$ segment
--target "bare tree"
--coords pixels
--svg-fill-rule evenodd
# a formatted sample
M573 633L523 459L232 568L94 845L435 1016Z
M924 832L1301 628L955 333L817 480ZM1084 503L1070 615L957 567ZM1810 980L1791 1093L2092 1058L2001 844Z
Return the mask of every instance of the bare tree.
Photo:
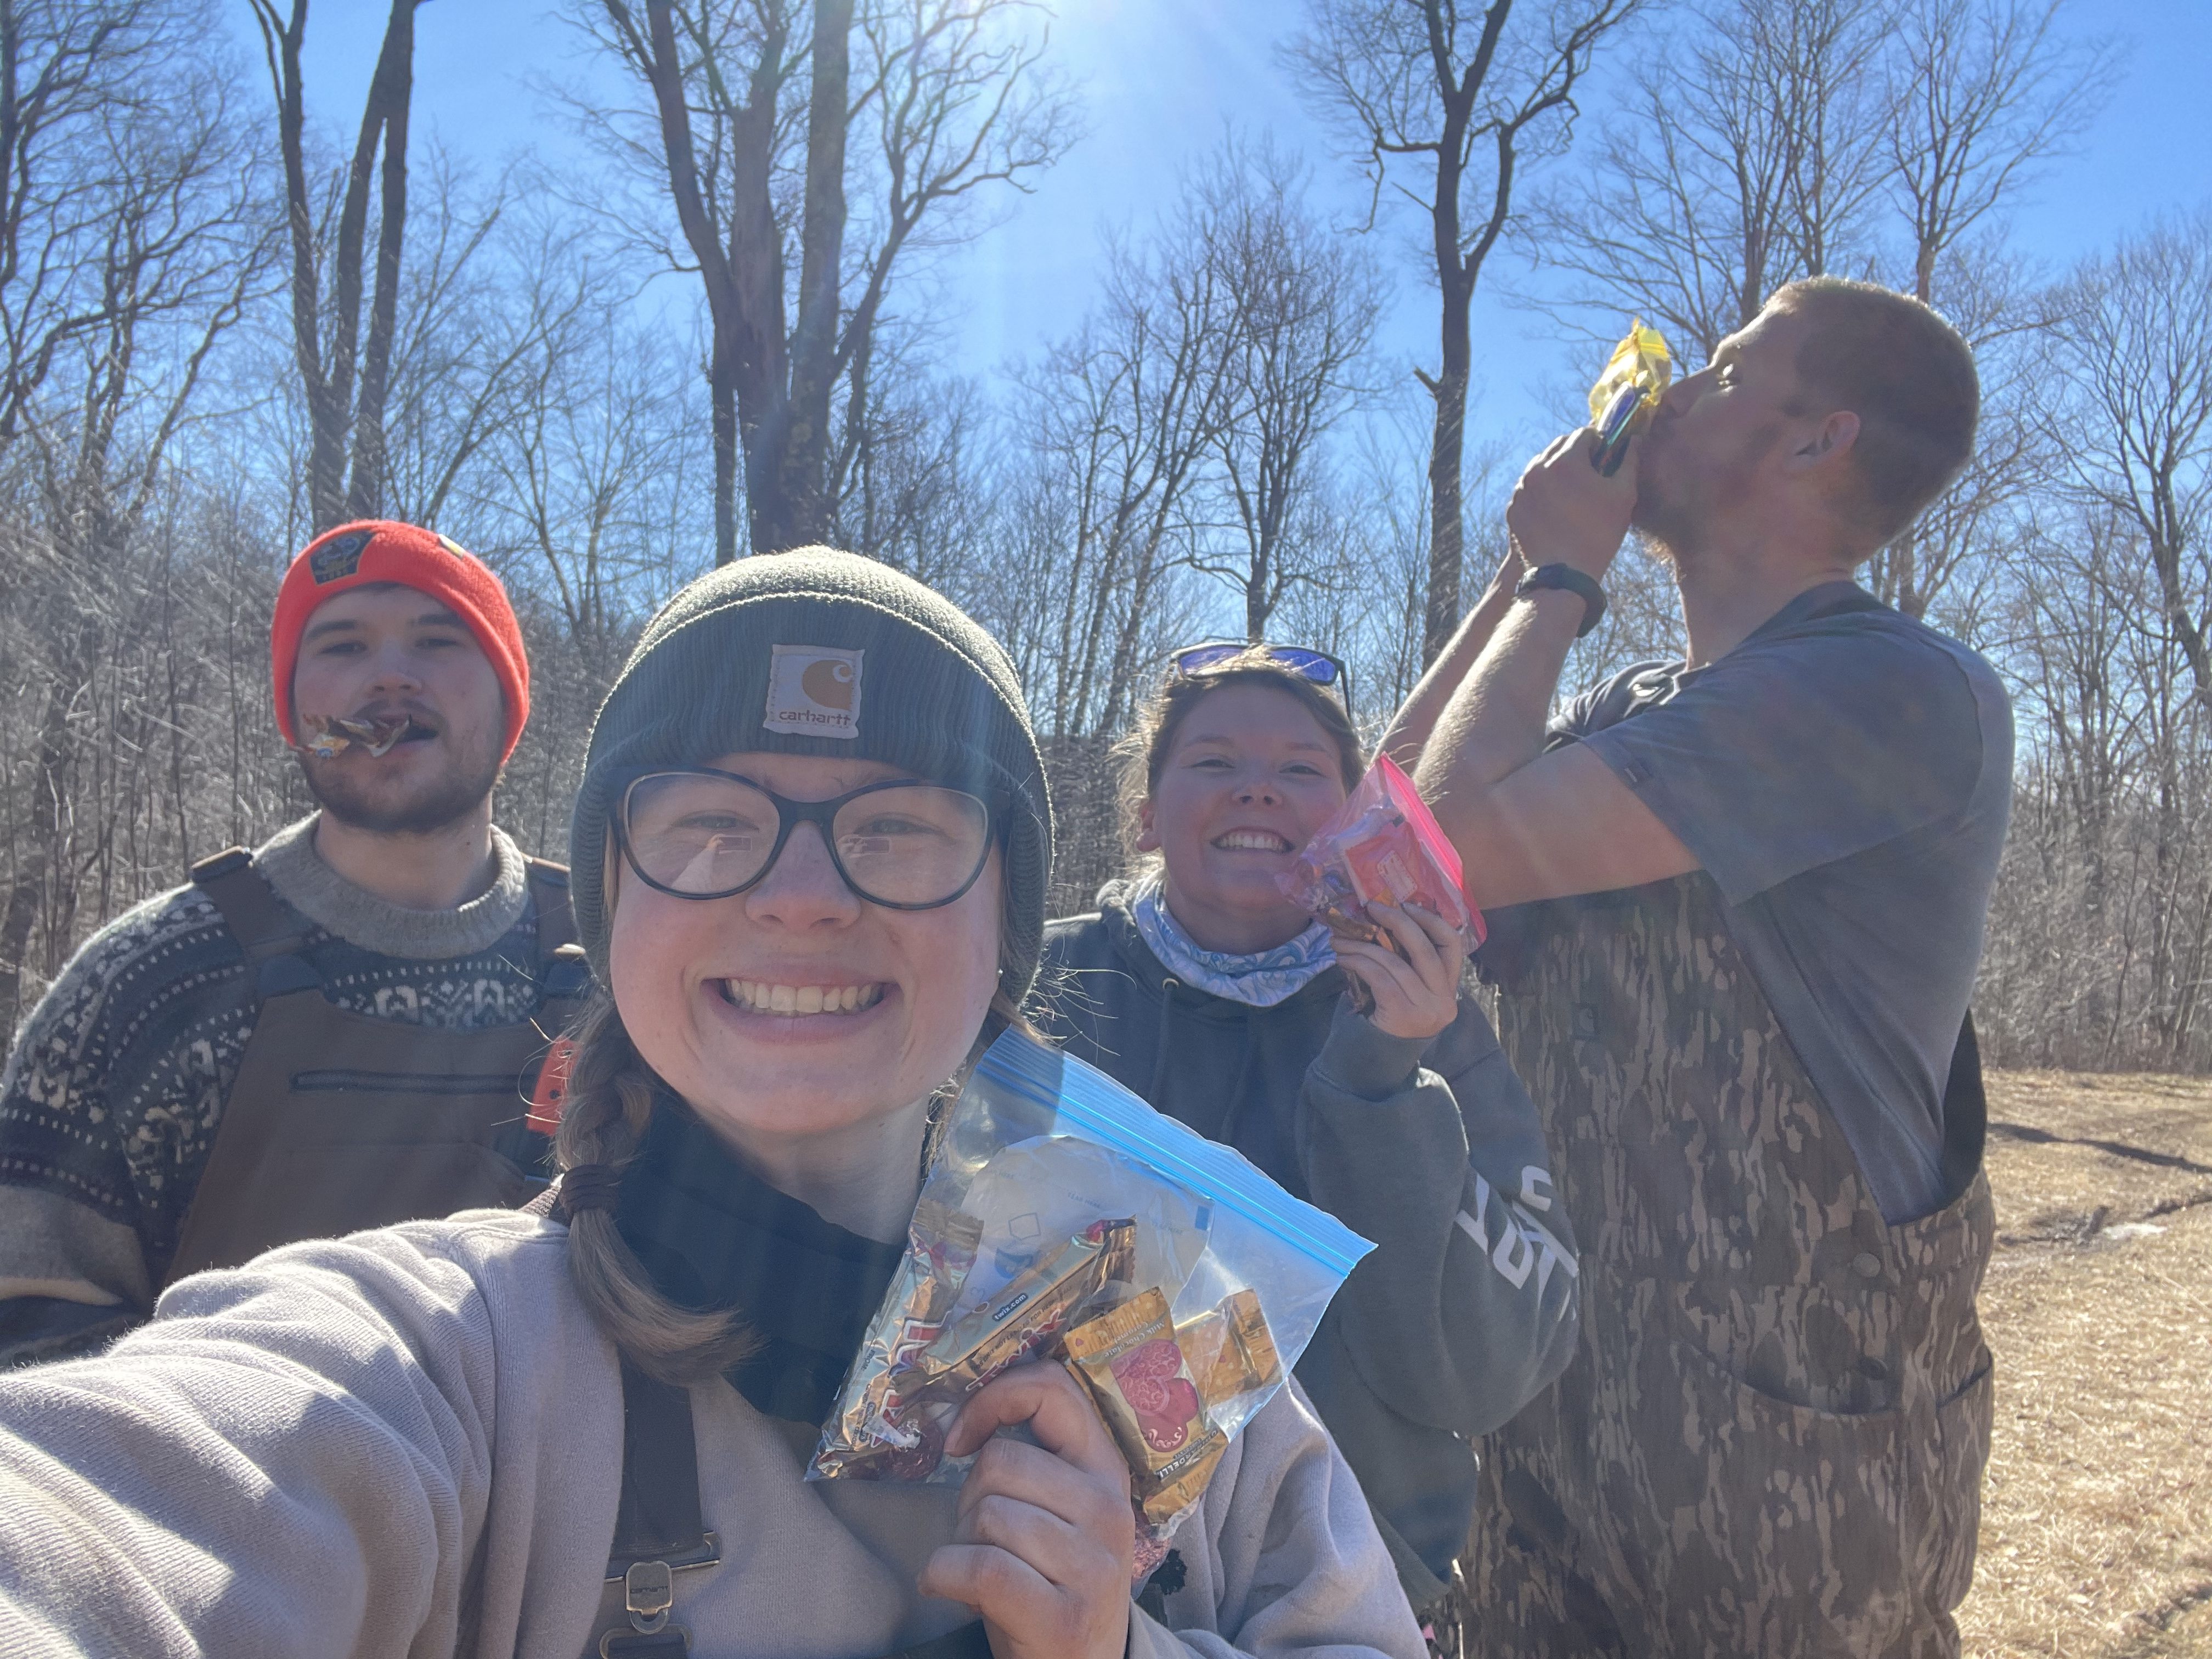
M1520 230L1535 263L1567 275L1561 299L1545 307L1555 314L1603 317L1599 332L1618 334L1624 309L1661 328L1682 359L1706 360L1722 338L1748 323L1776 286L1856 261L1867 251L1868 208L1883 185L1883 106L1875 65L1885 14L1873 0L1801 0L1778 7L1756 0L1720 0L1680 19L1630 110L1607 124L1593 163L1534 202Z
M1054 349L1026 384L1022 414L1060 544L1040 553L1050 561L1053 615L1032 690L1054 733L1115 732L1127 719L1164 614L1161 600L1192 543L1194 501L1216 441L1237 410L1231 366L1238 349L1232 307L1218 263L1187 242L1170 236L1148 250L1110 246L1103 302L1076 334Z
M415 11L423 0L393 0L337 210L335 246L324 246L329 192L318 189L307 159L305 90L301 62L308 0L293 0L289 18L273 0L250 0L260 31L277 112L291 250L291 302L295 357L304 389L310 428L307 472L312 529L318 532L349 519L378 516L383 509L386 462L386 417L408 204L407 158L411 100ZM379 198L380 221L367 336L361 333L364 245L372 189Z
M947 592L968 589L974 577L973 550L989 512L989 405L976 381L935 376L902 353L889 352L880 328L864 404L845 410L832 473L839 489L830 533L835 545L877 558Z
M506 568L516 585L544 591L589 678L600 687L610 682L635 631L674 587L706 561L707 528L690 504L704 498L705 446L697 442L696 397L678 344L661 330L624 319L618 296L593 295L592 306L535 337L507 414L489 436L486 465L471 475L465 513L478 532L478 550ZM569 286L556 275L547 286L563 295Z
M47 225L48 242L18 251L76 295L70 326L42 330L42 363L15 383L18 452L32 458L11 531L8 574L11 610L31 623L21 636L26 678L15 687L36 737L9 779L7 896L0 910L0 1018L20 1013L26 968L51 974L72 931L83 875L100 862L127 804L112 791L89 793L85 772L116 763L87 729L111 648L143 631L143 599L126 557L163 483L173 444L191 420L210 355L261 289L270 253L262 160L236 116L234 66L190 38L208 19L197 6L143 9L115 22L173 52L160 90L114 88L68 159L74 175L52 181L49 200L70 199L82 224ZM34 933L46 941L42 960L27 960ZM88 793L105 802L100 812L83 811Z
M1369 394L1364 372L1380 310L1379 284L1369 263L1319 222L1305 204L1304 169L1270 145L1252 149L1232 141L1196 179L1176 233L1191 242L1193 255L1214 264L1234 340L1227 362L1229 410L1212 434L1215 496L1224 509L1207 515L1225 521L1226 535L1207 537L1192 554L1193 566L1227 583L1241 599L1247 638L1264 639L1273 613L1297 587L1325 580L1337 564L1338 538L1316 496L1326 438Z
M2205 637L2212 619L2212 210L2198 210L2124 243L2112 255L2087 261L2057 298L2058 317L2051 333L2064 368L2052 418L2054 437L2069 459L2075 484L2088 498L2122 515L2136 530L2155 579L2155 627L2172 636L2188 669L2196 697L2212 714L2212 650Z
M1911 228L1912 294L1925 303L1942 303L1982 346L1999 331L1981 293L1938 290L1938 278L1966 241L2079 135L2110 94L2117 58L2109 40L2063 41L2053 30L2064 0L1910 0L1897 17L1888 57L1888 173L1896 208ZM2014 493L2029 443L2016 406L2000 403L1960 484L1879 555L1871 579L1875 590L1910 616L1921 617L1963 557L1967 541L1957 532L1979 521L1986 498Z
M2116 76L2117 54L2109 40L2063 41L2053 30L2066 0L1909 0L1895 20L1888 65L1887 164L1898 209L1911 228L1913 294L1924 302L1935 302L1939 261L2076 139L2110 94Z
M1574 95L1602 40L1643 9L1646 0L1524 0L1516 26L1514 0L1495 0L1479 13L1456 0L1309 0L1307 27L1289 53L1301 86L1334 118L1359 155L1377 208L1387 189L1425 213L1441 301L1440 366L1435 374L1415 370L1436 403L1430 461L1431 533L1424 634L1424 659L1433 659L1458 624L1464 538L1462 467L1472 358L1469 307L1483 265L1513 216L1517 170L1526 162L1565 149L1575 109Z
M1043 45L1016 27L1030 8L1019 0L605 0L577 17L652 95L661 176L682 234L670 262L700 275L713 331L707 366L712 409L718 558L737 556L736 498L741 455L750 548L763 551L820 538L831 514L832 403L841 386L864 407L872 335L902 253L959 226L951 208L994 184L1014 184L1054 161L1069 135L1063 101L1037 73ZM594 115L612 144L637 161L651 154L602 111ZM856 176L874 195L857 224L850 198Z
M215 26L207 7L154 0L0 0L0 453L17 441L63 354L116 323L132 301L106 283L113 251L105 220L119 185L116 119L143 99L143 86L170 68L198 62L197 35ZM143 142L135 125L127 142Z
M428 198L414 213L416 251L404 283L392 348L387 406L391 416L383 469L386 511L417 523L439 524L465 491L467 477L508 423L529 419L531 398L545 390L544 367L574 353L588 356L601 349L611 325L610 281L574 246L570 228L513 212L508 198L533 193L532 180L502 181L484 200L472 200L442 155L434 156Z

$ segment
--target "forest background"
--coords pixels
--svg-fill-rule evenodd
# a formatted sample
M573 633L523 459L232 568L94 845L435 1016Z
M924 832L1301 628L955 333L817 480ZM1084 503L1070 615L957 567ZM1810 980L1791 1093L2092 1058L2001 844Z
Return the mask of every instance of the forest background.
M1583 391L1632 313L1659 325L1692 368L1781 282L1814 270L1874 277L1932 300L1978 346L1986 414L1972 468L1868 573L1875 591L1988 653L2012 687L2021 728L2015 809L1976 1009L1998 1064L2198 1071L2212 1062L2212 207L2200 165L2212 127L2188 67L2212 59L2212 18L2187 0L2106 9L2075 0L665 0L484 4L259 0L0 0L0 1029L12 1029L88 934L213 850L259 839L310 805L270 722L265 628L284 562L319 527L372 514L428 522L493 562L514 592L533 655L533 717L496 809L526 845L558 857L590 712L652 609L716 560L820 538L885 560L949 592L1007 641L1048 743L1066 835L1053 897L1073 910L1119 865L1109 750L1170 647L1213 634L1317 644L1351 663L1356 714L1375 731L1503 556L1501 503L1525 457L1583 415ZM1680 623L1662 570L1632 551L1615 567L1613 612L1570 665L1570 682L1677 647Z

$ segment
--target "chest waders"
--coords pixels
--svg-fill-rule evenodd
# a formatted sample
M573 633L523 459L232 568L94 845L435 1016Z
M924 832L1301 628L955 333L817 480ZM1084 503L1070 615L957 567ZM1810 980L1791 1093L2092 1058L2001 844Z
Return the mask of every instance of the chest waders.
M574 938L565 870L532 859L526 875L537 917L540 1008L532 1020L463 1032L432 1030L349 1012L327 1000L299 924L240 848L198 864L191 873L244 949L258 1006L255 1024L163 1283L206 1268L236 1265L275 1245L481 1207L517 1206L541 1186L549 1141L527 1121L542 1062L589 989L589 967Z
M625 1358L622 1363L624 1413L623 1463L616 1527L607 1571L607 1583L622 1585L622 1610L626 1621L600 1632L582 1659L681 1659L691 1652L689 1632L673 1619L675 1574L720 1565L720 1540L703 1526L694 1426L689 1391L645 1376ZM979 1619L933 1640L902 1650L884 1659L993 1659L983 1625Z
M1932 1659L1960 1651L1952 1613L1970 1583L1991 1422L1991 1364L1973 1306L1993 1237L1991 1200L1979 1166L1986 1116L1970 1023L1961 1036L1945 1104L1949 1206L1921 1220L1890 1226L1727 929L1719 890L1705 874L1544 907L1524 958L1502 973L1499 1032L1507 1055L1540 1106L1582 1257L1580 1351L1560 1380L1480 1446L1482 1491L1464 1571L1471 1650L1522 1655L1850 1656L1852 1659Z

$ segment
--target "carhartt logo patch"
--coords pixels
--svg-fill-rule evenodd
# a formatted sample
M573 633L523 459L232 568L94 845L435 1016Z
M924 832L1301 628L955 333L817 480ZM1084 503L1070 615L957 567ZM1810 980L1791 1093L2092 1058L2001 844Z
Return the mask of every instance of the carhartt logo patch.
M792 734L857 738L860 698L863 651L780 644L774 646L764 721L764 729Z
M354 531L332 539L310 554L311 577L318 586L355 575L363 552L374 537L373 531Z

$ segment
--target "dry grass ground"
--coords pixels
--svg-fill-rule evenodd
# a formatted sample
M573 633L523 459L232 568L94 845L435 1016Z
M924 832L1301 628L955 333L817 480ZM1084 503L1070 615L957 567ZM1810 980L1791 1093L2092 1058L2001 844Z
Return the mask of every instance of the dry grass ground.
M1999 1370L1996 1425L1975 1585L1960 1613L1966 1654L1984 1659L2064 1655L2069 1659L2156 1659L2212 1653L2212 1081L2189 1079L2013 1073L1991 1075L1990 1166L2000 1235L1980 1305Z

